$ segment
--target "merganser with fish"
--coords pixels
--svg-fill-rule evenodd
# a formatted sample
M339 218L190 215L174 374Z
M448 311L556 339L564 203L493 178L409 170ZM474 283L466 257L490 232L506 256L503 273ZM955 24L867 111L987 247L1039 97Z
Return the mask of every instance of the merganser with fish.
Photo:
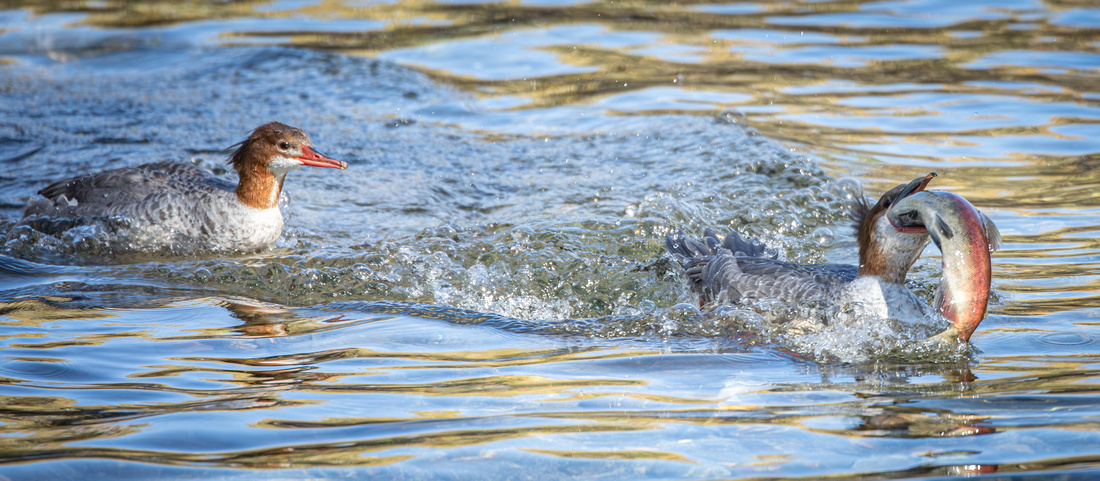
M667 235L666 245L670 253L684 268L702 305L735 302L742 298L774 298L789 302L821 301L836 305L858 303L878 317L907 320L918 319L933 311L904 286L906 275L931 239L942 252L943 276L935 297L934 310L953 322L952 326L936 337L941 340L955 340L966 343L985 315L990 291L991 254L1000 244L1000 234L992 221L955 193L925 191L935 172L889 190L871 207L863 196L857 196L849 211L856 230L859 258L859 266L832 264L799 265L780 261L767 254L762 243L745 241L734 231L721 241L713 230L706 229L702 242L687 238L683 232Z
M238 172L239 182L234 184L190 163L166 161L104 171L59 181L37 192L44 198L29 201L22 221L50 234L99 219L113 218L126 227L121 231L135 247L144 250L153 250L183 243L200 248L228 251L251 251L271 246L281 234L284 224L283 215L278 206L286 174L290 171L304 166L346 169L347 164L318 153L305 131L277 122L271 122L256 128L228 158L228 163Z

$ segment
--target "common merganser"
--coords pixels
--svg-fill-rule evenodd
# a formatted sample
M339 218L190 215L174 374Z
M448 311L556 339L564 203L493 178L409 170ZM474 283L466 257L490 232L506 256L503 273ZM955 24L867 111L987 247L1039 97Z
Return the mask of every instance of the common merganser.
M936 212L944 203L924 197L905 206L904 216L891 220L892 207L922 191L936 174L934 172L888 190L873 207L862 196L857 196L849 212L856 229L859 258L859 266L831 264L799 265L776 260L760 243L746 241L733 231L722 241L712 229L706 229L702 242L687 238L682 231L666 236L666 246L673 258L683 266L702 305L733 302L743 298L774 298L789 302L820 301L835 305L858 303L871 314L884 318L910 320L922 318L929 311L905 285L906 275L931 239L925 223L935 225L936 239L951 237L940 233L942 226L933 219L937 216L952 216L957 230L975 227L982 230L971 237L986 240L986 229L999 239L995 226L971 207L972 215L962 211ZM985 255L985 296L969 296L958 291L964 288L963 282L943 282L936 303L942 315L954 321L953 332L946 333L965 343L977 324L972 313L965 321L957 319L959 312L976 310L973 306L980 302L983 317L988 296L989 249ZM950 256L944 251L945 267L950 261L959 278L982 277L974 274L981 266L983 259L974 252ZM942 299L954 299L965 306L949 309ZM944 244L937 239L937 245L944 250Z
M305 131L276 122L271 122L256 128L228 158L228 162L238 173L239 181L236 185L190 163L166 161L104 171L59 181L37 192L45 198L31 200L25 209L23 222L36 226L53 226L54 231L107 218L136 250L152 250L183 245L196 248L229 251L251 251L271 246L283 231L284 219L278 205L285 177L289 171L305 166L346 169L348 164L317 153ZM58 217L72 221L57 222Z

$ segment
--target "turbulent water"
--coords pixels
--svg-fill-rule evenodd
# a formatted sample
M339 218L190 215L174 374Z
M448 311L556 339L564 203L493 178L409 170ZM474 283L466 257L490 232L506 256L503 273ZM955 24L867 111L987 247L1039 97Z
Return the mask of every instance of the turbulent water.
M224 58L206 51L185 67L112 79L109 89L122 95L160 85L173 85L174 95L154 109L116 99L128 124L123 139L104 139L102 131L70 134L64 126L41 121L24 127L35 129L20 171L31 171L31 164L80 149L75 162L91 171L120 165L106 159L124 141L139 159L184 158L224 171L224 147L249 129L231 116L189 101L194 98L229 98L253 119L279 118L282 107L265 101L273 72L290 85L340 85L345 92L370 92L370 96L342 107L339 94L318 87L290 93L313 107L286 120L298 126L337 124L336 134L315 128L316 144L353 164L347 172L293 172L287 184L292 229L272 256L253 262L218 257L150 259L104 225L76 228L54 238L19 222L9 228L5 245L9 256L67 264L125 264L96 274L145 278L287 303L310 304L336 299L400 300L463 307L528 320L644 315L687 300L679 267L663 256L663 236L676 228L698 233L705 226L728 225L766 240L794 261L814 261L849 231L844 213L859 185L831 179L805 154L797 154L735 122L732 115L631 120L619 133L613 116L604 125L612 131L531 139L494 139L424 122L401 125L384 117L362 119L353 112L395 101L392 110L425 111L440 102L461 101L460 93L447 100L430 93L431 82L402 68L370 60L284 49L263 48L228 50ZM92 110L105 99L88 95L89 105L79 106L67 85L87 86L83 72L49 72L33 88L58 92L56 96L22 95L30 105L9 105L14 112L36 109L49 119L63 116L50 111ZM181 146L178 133L164 129L174 123L181 132L196 128ZM40 183L63 174L44 172ZM324 66L321 74L300 65ZM328 140L342 131L347 141Z
M31 4L0 16L0 348L0 477L42 479L165 476L218 478L382 476L388 478L703 478L949 475L1026 472L1086 477L1097 465L1098 248L1097 145L1097 11L1053 3L974 6L844 2L706 5L608 3L570 5L517 3L312 5L196 3L173 13L156 5L75 5L60 14ZM941 174L929 187L963 194L999 224L1007 245L994 258L994 298L970 348L951 349L922 342L947 324L940 318L902 326L842 308L761 300L701 312L677 264L663 251L666 233L734 228L794 262L856 262L846 211L854 196L879 193L931 170ZM282 204L289 224L275 248L254 253L213 254L182 244L170 253L149 253L112 235L110 223L84 226L53 237L20 222L23 204L40 188L66 176L159 160L190 160L232 181L224 158L249 130L272 119L306 129L318 150L349 163L349 170L301 169L288 174ZM932 246L910 275L910 287L927 302L939 278L939 254Z

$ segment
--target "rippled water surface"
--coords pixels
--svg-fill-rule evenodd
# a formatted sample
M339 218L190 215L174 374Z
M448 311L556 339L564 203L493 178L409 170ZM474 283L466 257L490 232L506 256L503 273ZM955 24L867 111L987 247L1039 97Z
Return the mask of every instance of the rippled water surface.
M7 479L364 477L409 479L718 478L913 477L1034 474L1085 479L1100 473L1100 22L1100 10L1083 2L761 2L713 3L520 1L504 2L191 2L184 6L162 3L16 2L0 12L0 477ZM669 231L736 228L796 262L855 262L855 248L843 211L860 184L871 195L930 171L940 173L931 188L958 192L995 220L1006 243L993 259L994 300L968 351L928 347L921 340L944 323L899 326L842 312L763 302L701 313L662 241ZM115 253L94 229L51 238L17 224L26 201L51 180L160 159L191 160L224 176L227 148L270 119L305 128L319 149L350 164L348 171L303 168L286 179L288 227L274 249L250 254L171 257ZM939 252L931 246L910 274L910 286L927 299L939 279ZM833 320L817 333L776 328L774 319L794 313Z

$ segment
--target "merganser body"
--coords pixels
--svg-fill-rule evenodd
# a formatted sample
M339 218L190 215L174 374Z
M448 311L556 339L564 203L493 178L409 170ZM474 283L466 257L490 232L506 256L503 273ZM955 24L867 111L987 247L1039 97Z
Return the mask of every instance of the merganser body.
M924 221L935 222L934 217L949 218L955 230L970 229L953 242L970 246L976 238L990 246L987 238L998 237L995 226L966 202L969 209L940 200L941 192L922 196L915 202L905 200L924 191L928 183L936 174L930 174L889 190L872 206L860 195L852 205L851 216L856 228L859 259L859 266L832 264L799 265L780 261L767 254L762 244L745 241L734 231L721 241L712 229L705 230L702 242L687 238L682 232L666 236L666 245L673 258L682 265L702 305L735 302L742 298L773 298L788 302L820 301L834 305L857 305L878 317L905 320L919 319L931 311L905 285L906 275L931 239ZM943 299L954 299L957 305L936 300L940 313L954 322L952 334L965 343L977 325L973 315L959 321L957 313L979 310L984 317L988 295L989 249L982 255L975 251L956 252L953 244L937 241L937 245L944 251L945 279L948 263L957 278L985 278L985 294L962 294L960 290L971 285L959 281L945 282L940 287ZM890 214L899 202L905 202L906 217L892 222Z
M110 219L115 233L124 237L134 250L155 250L183 245L195 248L224 251L250 251L268 247L276 241L283 229L284 219L278 205L285 177L289 171L305 166L346 169L347 163L330 158L314 150L307 133L275 121L255 128L229 157L228 162L238 173L239 181L236 185L190 163L166 161L104 171L59 181L37 192L44 198L31 200L25 209L23 222L51 234L76 226L93 223L97 220Z

